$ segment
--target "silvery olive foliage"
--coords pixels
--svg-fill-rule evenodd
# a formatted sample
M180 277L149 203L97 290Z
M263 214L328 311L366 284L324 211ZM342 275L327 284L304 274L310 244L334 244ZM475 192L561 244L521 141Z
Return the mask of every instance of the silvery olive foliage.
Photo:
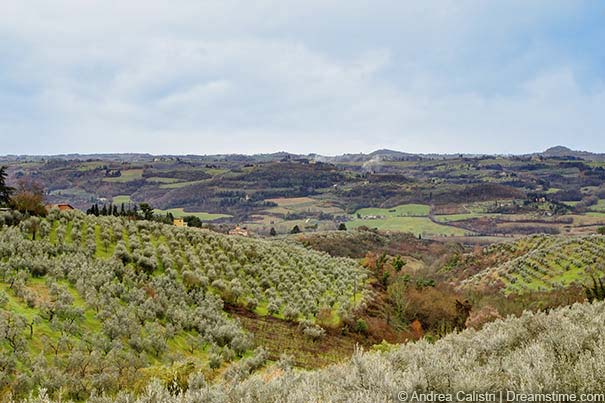
M388 349L384 352L356 352L349 362L316 371L293 370L279 363L255 375L210 386L195 376L188 385L197 385L184 391L167 388L156 382L151 382L138 398L124 393L114 398L92 397L89 402L102 403L131 403L258 402L358 402L363 403L396 402L399 392L431 392L438 393L514 391L520 393L596 393L605 391L605 335L602 327L605 322L605 303L584 303L544 313L524 313L521 317L495 321L478 331L469 329L457 334L451 334L433 344L424 340ZM43 396L29 399L28 403L50 403L54 401Z
M52 210L46 219L4 213L0 219L0 335L0 393L7 390L18 397L42 386L52 398L59 395L78 400L86 398L95 390L112 395L139 381L140 370L156 363L170 365L187 359L185 353L208 351L208 367L218 368L226 362L238 360L254 348L251 337L224 310L225 304L261 309L276 315L287 314L289 319L312 320L322 306L336 310L351 309L364 301L366 270L352 260L335 258L287 243L232 237L198 229L180 228L149 221L130 221L124 218L87 216L80 213ZM267 356L260 351L256 361L246 358L232 372L232 378L240 379L257 368ZM170 349L176 342L180 347Z
M471 287L480 284L493 286L499 283L504 285L507 291L522 293L534 291L537 285L538 291L545 291L561 289L571 284L582 285L590 284L592 277L602 277L605 273L605 237L599 235L569 236L555 236L536 235L522 238L513 242L495 244L485 248L482 253L496 257L502 263L481 272L465 281L466 285Z

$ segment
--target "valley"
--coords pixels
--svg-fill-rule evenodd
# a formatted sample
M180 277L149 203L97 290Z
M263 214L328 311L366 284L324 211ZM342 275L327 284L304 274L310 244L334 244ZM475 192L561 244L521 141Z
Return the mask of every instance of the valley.
M244 226L261 236L268 235L272 227L279 234L287 234L296 226L305 231L334 230L342 223L351 228L364 227L407 232L426 237L502 237L533 234L588 233L605 224L604 202L605 163L598 153L581 160L577 152L561 147L543 152L525 156L423 156L383 150L368 154L328 157L282 153L253 156L233 155L195 156L102 155L63 157L5 157L0 163L8 167L9 183L15 184L21 177L33 177L43 185L48 203L67 203L86 211L92 204L126 206L147 203L159 214L171 213L175 217L193 216L210 225L226 229L235 225Z
M600 310L599 301L605 299L605 213L605 162L544 153L526 156L417 156L384 151L380 154L332 157L280 155L238 156L172 156L3 157L5 187L12 187L10 202L0 212L0 368L0 397L24 397L34 390L53 399L89 400L99 389L111 399L120 394L142 398L150 393L171 393L184 401L209 394L247 402L240 392L247 386L263 397L276 385L319 376L331 377L361 365L375 365L379 373L407 374L396 357L400 355L423 361L440 353L420 353L418 349L449 345L454 349L475 331L506 334L513 325L532 329L527 314L548 322L545 312L564 318L570 305L575 311ZM514 342L496 354L524 354ZM393 386L379 385L374 393L386 393ZM296 401L298 394L280 394L285 399Z

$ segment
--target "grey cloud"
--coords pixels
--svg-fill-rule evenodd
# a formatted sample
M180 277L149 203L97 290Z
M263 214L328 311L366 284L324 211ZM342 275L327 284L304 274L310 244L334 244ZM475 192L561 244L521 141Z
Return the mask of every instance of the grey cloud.
M385 147L415 152L527 152L560 142L582 148L604 149L605 143L599 135L605 126L601 113L605 94L601 78L583 75L582 63L591 63L591 55L576 57L559 43L551 28L573 23L586 12L585 3L564 1L508 2L452 1L258 1L138 1L122 2L59 0L54 2L30 1L9 3L0 18L0 50L9 49L16 57L0 61L0 132L6 153L40 153L118 151L190 153L287 151L334 153L365 151Z

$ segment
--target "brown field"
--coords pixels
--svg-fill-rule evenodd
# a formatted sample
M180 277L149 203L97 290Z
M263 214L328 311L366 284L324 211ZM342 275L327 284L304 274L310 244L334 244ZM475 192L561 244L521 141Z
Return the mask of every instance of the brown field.
M350 357L358 344L362 346L369 347L362 337L356 334L342 335L340 330L328 330L326 336L319 340L313 341L303 335L296 323L289 322L268 316L259 316L246 310L228 306L224 306L232 315L237 318L245 329L254 334L254 340L256 344L267 349L271 360L278 360L283 353L292 356L296 366L309 369L323 367L340 362Z

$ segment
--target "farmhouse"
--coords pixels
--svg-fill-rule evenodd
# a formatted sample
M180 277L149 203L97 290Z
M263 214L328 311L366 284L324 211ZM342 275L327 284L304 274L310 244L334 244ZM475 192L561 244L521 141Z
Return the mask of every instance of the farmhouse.
M173 221L173 225L177 227L187 227L187 223L185 222L183 218L174 218Z
M61 211L66 211L75 210L75 208L69 204L65 203L60 203L62 204L52 204L46 205L46 208L48 211L54 208L56 208L60 210Z
M249 235L249 231L244 227L236 226L235 228L229 231L229 235L235 235L248 237Z

